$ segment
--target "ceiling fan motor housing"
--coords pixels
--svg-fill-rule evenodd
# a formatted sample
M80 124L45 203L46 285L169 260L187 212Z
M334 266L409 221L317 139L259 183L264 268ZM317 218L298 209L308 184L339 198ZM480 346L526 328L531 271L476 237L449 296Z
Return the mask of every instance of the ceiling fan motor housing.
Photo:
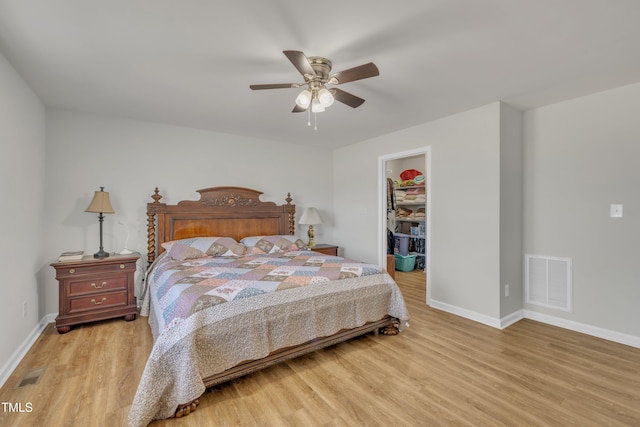
M321 83L326 83L328 80L330 72L332 68L332 62L325 58L316 56L312 56L308 58L309 63L315 72L316 76L309 76L308 81L314 80L314 77L317 77ZM305 79L307 79L307 75L305 75Z

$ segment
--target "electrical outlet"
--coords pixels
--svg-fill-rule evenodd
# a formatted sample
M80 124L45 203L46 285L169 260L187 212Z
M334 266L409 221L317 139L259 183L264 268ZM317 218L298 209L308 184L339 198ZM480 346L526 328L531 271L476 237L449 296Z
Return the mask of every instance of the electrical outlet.
M509 295L509 284L505 284L505 288L504 293L505 293L505 297L508 297Z
M27 317L27 309L28 305L26 301L24 301L23 304L23 318L26 317Z
M613 218L622 218L623 216L623 205L621 204L611 204L610 207L610 217Z

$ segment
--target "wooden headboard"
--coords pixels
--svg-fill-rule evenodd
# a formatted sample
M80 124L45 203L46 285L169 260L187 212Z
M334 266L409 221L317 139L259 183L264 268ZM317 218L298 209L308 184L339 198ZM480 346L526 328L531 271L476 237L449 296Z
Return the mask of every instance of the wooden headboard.
M285 204L277 205L273 202L263 202L259 200L262 192L247 188L226 186L197 190L201 199L196 201L184 200L174 205L168 205L160 202L161 197L157 187L152 196L153 202L147 204L148 263L152 263L163 251L161 244L169 241L194 237L232 237L238 241L245 237L263 235L295 234L295 205L291 204L292 199L289 192Z

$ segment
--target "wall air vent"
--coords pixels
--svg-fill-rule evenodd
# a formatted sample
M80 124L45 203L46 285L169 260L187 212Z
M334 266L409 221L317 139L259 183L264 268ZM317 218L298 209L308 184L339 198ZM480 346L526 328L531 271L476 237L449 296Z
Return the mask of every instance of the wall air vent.
M543 256L525 255L525 303L571 312L572 310L572 294L571 259Z

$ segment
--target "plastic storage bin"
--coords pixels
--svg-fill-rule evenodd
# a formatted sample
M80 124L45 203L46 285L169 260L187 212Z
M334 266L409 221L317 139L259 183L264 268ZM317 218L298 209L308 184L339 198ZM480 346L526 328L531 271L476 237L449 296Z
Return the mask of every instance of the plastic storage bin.
M414 270L416 259L416 255L400 255L402 254L394 254L395 258L395 269L399 271L408 272Z

